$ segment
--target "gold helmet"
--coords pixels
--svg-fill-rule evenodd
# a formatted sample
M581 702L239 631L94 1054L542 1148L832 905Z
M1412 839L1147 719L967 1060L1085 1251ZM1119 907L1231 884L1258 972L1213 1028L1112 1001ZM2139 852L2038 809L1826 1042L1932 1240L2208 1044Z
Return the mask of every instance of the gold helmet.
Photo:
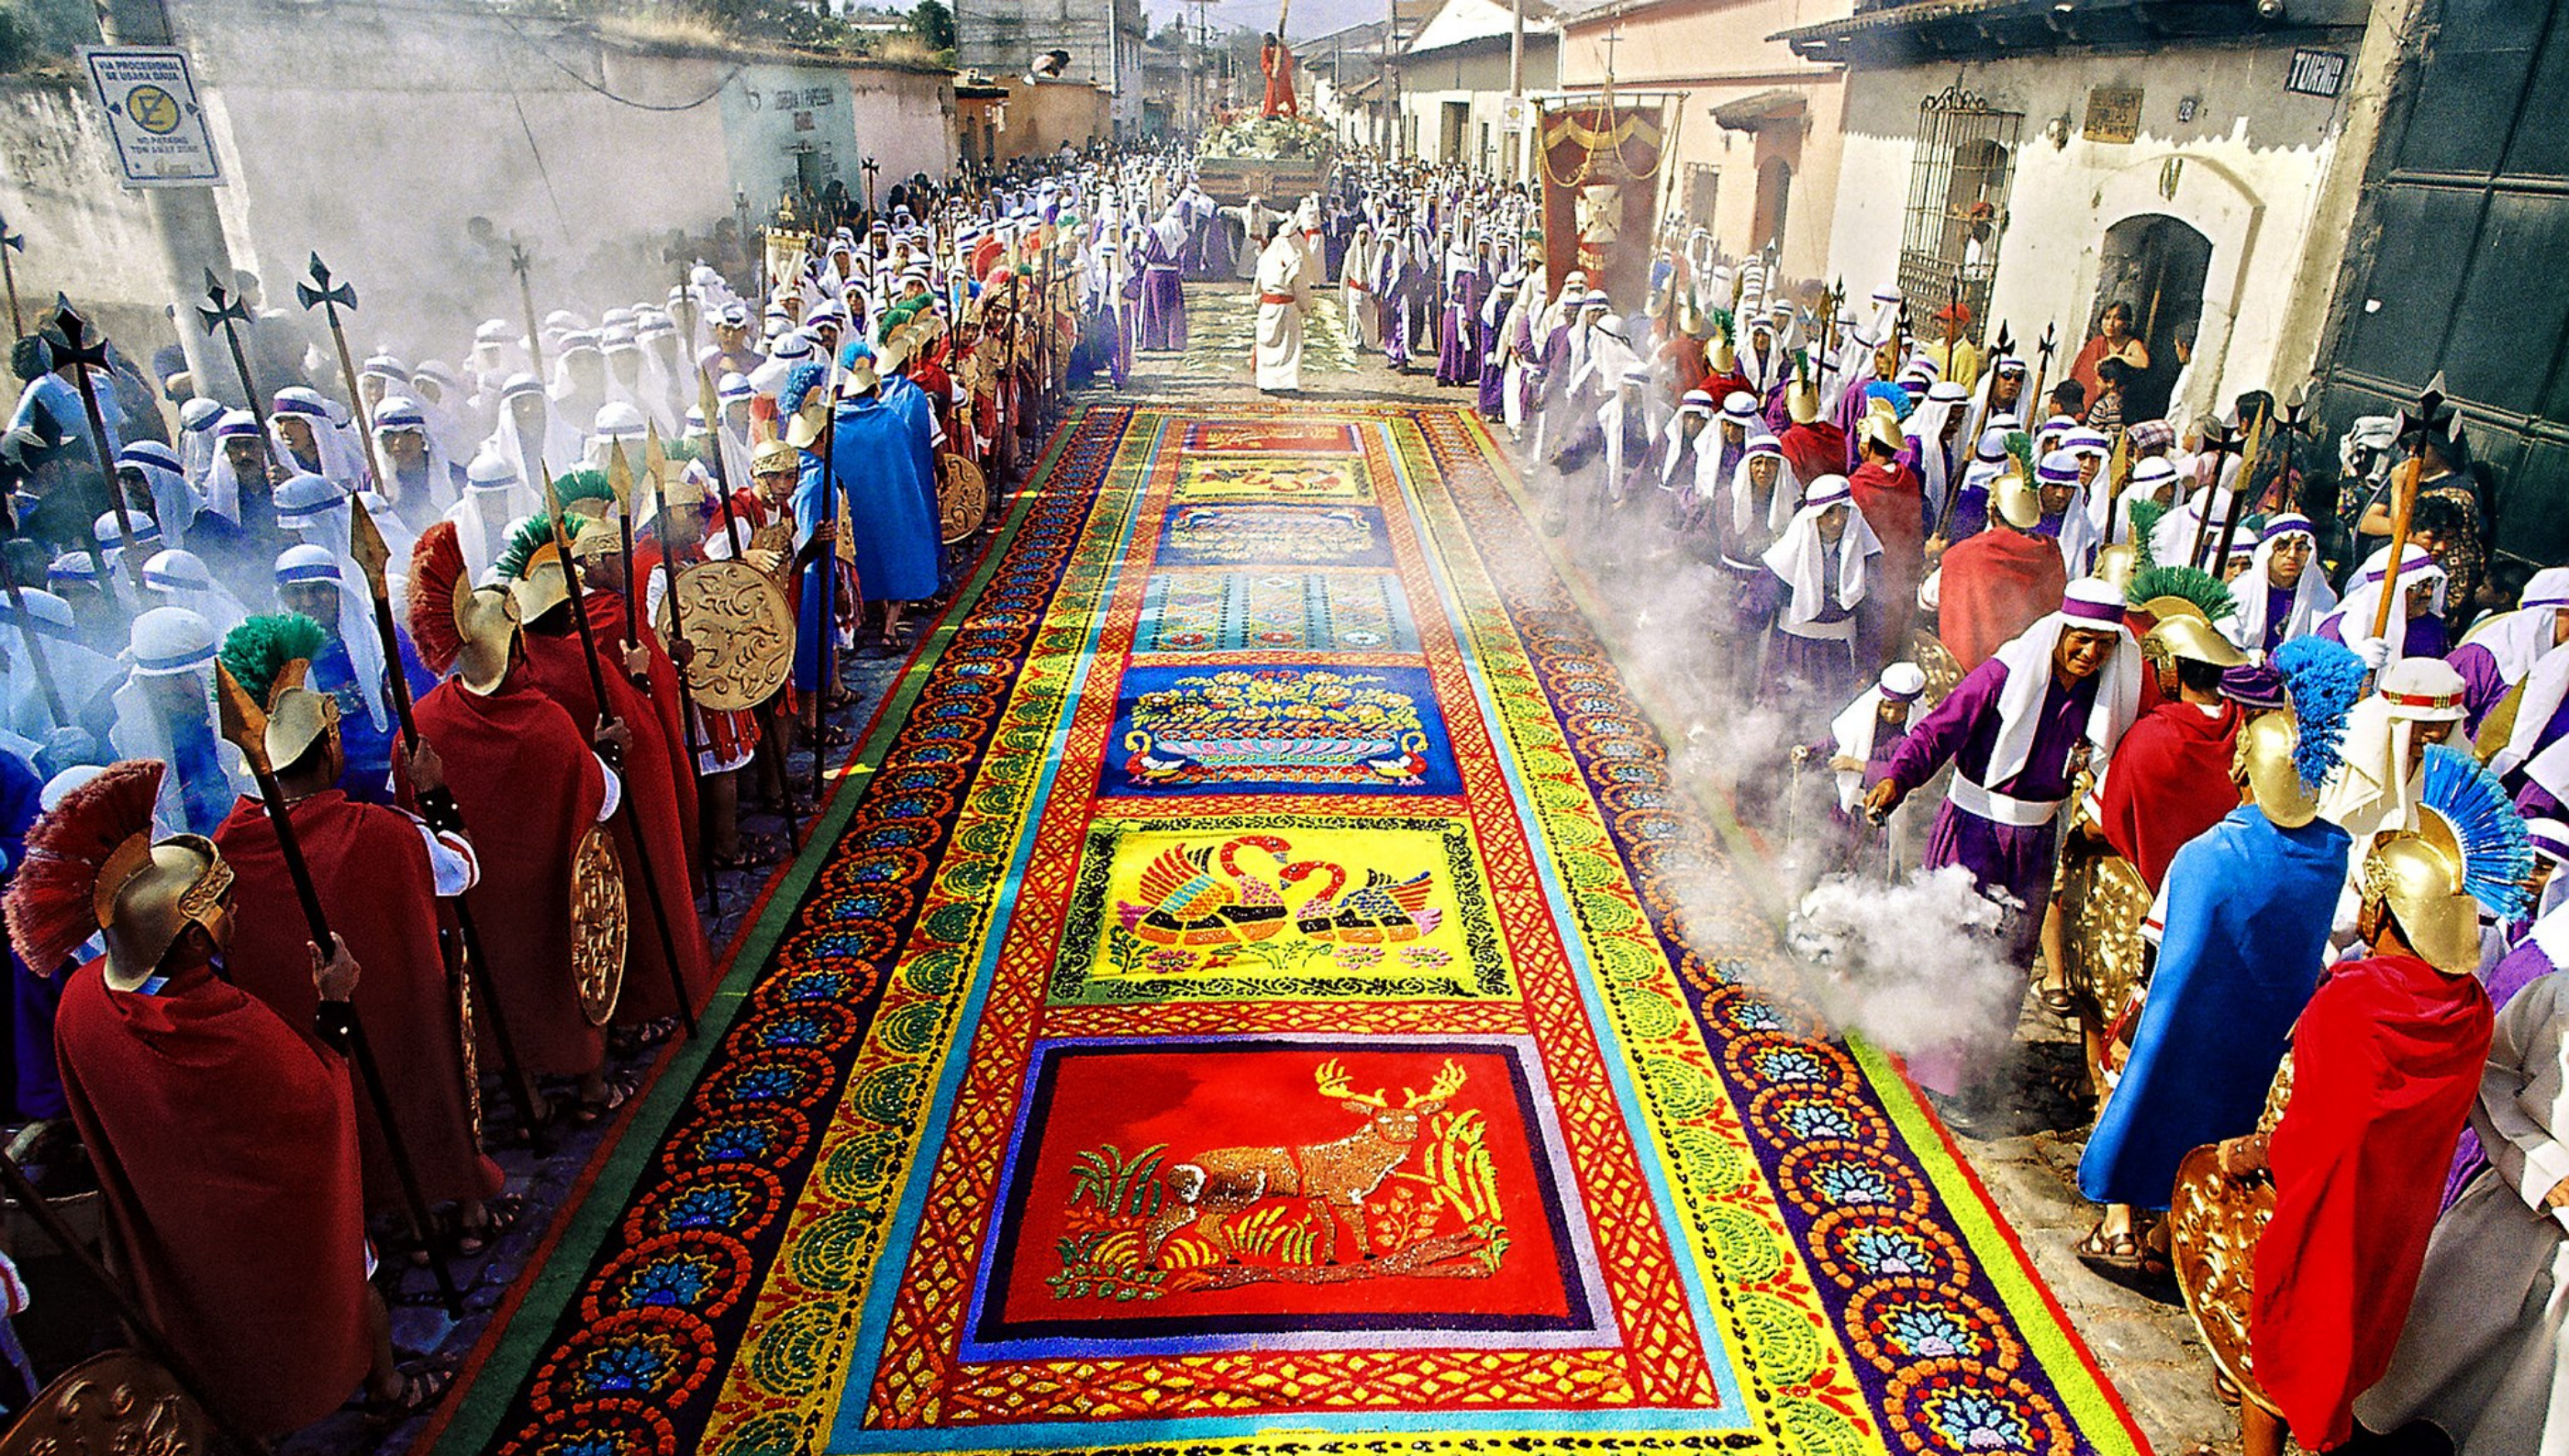
M153 814L168 766L159 760L131 760L110 766L63 796L26 834L26 860L6 891L6 917L11 941L24 961L51 971L92 934L104 930L108 978L120 988L133 989L150 977L190 924L203 928L218 948L229 943L232 873L210 841L192 834L152 841Z
M1859 442L1876 444L1896 454L1905 449L1907 443L1897 415L1887 401L1877 400L1868 410L1858 427Z
M751 455L750 468L753 476L782 472L799 472L801 465L801 452L794 446L782 440L769 440L758 445Z
M2143 640L2143 651L2152 657L2194 661L2225 669L2245 663L2246 655L2214 629L2195 604L2178 597L2161 597L2143 605L2158 619Z
M549 541L534 549L522 570L509 584L521 623L535 621L569 600L570 590L565 573L565 565L557 545Z
M270 691L262 742L267 761L280 771L297 764L314 745L338 731L341 709L335 697L304 686L310 662L296 659L281 668Z
M2260 812L2279 828L2290 830L2307 826L2318 817L2319 799L2303 782L2296 756L2300 740L2299 727L2290 713L2264 713L2250 720L2241 728L2234 760L2234 775L2248 784Z
M565 520L564 525L570 531L569 551L573 561L585 562L619 554L622 541L620 517L609 513L583 519L576 513Z
M2109 583L2118 591L2125 591L2138 569L2138 555L2136 547L2126 543L2104 546L2097 553L2091 574Z
M1733 342L1726 330L1716 337L1709 352L1709 360L1711 367L1716 374L1727 375L1735 371L1738 362Z
M831 390L825 385L810 390L798 410L784 422L783 442L797 450L812 450L824 433L829 416Z
M1790 418L1797 424L1808 425L1818 421L1821 411L1821 399L1818 385L1806 375L1799 375L1786 388L1786 404Z
M2439 812L2421 804L2416 831L2395 832L2369 851L2362 870L2362 893L2366 906L2387 908L2407 945L2420 957L2447 975L2467 974L2476 967L2480 952L2479 903L2465 888L2465 863L2458 839Z
M2016 530L2029 532L2041 522L2041 508L2038 493L2019 471L2011 470L1993 482L1989 489L1989 501L1991 513Z
M455 659L456 673L468 691L485 696L498 691L505 681L521 621L519 600L513 589L496 586L475 587L469 580L458 578L453 598L452 618L460 643Z

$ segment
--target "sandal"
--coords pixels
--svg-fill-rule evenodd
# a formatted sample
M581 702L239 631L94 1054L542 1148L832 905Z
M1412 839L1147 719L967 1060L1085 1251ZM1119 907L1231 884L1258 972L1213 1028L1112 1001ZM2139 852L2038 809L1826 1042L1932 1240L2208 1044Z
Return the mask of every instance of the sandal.
M710 862L717 870L736 871L760 868L776 864L785 857L786 850L780 837L744 832L739 835L738 845L732 855L713 855Z
M398 1371L399 1393L388 1399L369 1394L364 1398L363 1411L372 1420L398 1422L424 1414L436 1407L455 1384L458 1372L450 1365L433 1364Z
M2138 1240L2130 1232L2106 1237L2101 1219L2075 1247L2074 1254L2083 1265L2110 1278L2138 1272L2141 1267L2141 1252Z
M487 1251L521 1222L528 1206L522 1195L505 1194L484 1202L484 1221L477 1227L459 1227L454 1240L454 1250L460 1257L471 1258Z
M2077 999L2063 986L2042 985L2037 988L2035 1000L2045 1011L2063 1019L2069 1019L2076 1015L2078 1008Z
M596 1101L580 1100L574 1102L569 1115L577 1125L593 1126L623 1107L638 1092L640 1076L637 1070L627 1069L616 1073L607 1079L604 1097Z

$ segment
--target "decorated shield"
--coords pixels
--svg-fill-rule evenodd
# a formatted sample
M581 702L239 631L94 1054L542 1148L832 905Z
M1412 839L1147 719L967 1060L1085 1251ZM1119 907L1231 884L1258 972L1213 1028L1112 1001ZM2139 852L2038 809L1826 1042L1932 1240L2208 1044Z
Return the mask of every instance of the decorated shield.
M2147 953L2141 927L2154 896L2130 860L2114 854L2068 856L2061 873L2060 900L2063 923L2076 927L2065 944L2063 974L2070 991L2091 1001L2101 1018L2110 1024L2123 1015L2143 981Z
M626 892L607 831L592 825L575 848L572 870L572 955L575 983L584 1017L593 1025L606 1025L615 1010L624 976L629 922Z
M1921 628L1913 632L1911 657L1924 672L1926 681L1918 712L1932 711L1962 678L1963 672L1958 661L1947 647L1933 633Z
M2219 1370L2250 1399L2273 1408L2254 1378L2251 1327L2256 1248L2276 1208L2277 1194L2272 1179L2259 1175L2237 1181L2222 1172L2217 1144L2196 1148L2180 1162L2169 1216L2171 1262L2187 1307Z
M980 529L987 514L987 494L984 476L979 468L959 454L948 452L939 456L937 463L938 487L937 493L942 541L949 546L966 540Z
M695 646L684 675L695 703L708 710L731 711L753 708L773 697L791 669L795 630L791 607L776 581L745 560L723 559L699 562L685 568L676 576L676 594L686 636ZM669 600L664 593L655 612L654 626L665 642L675 638Z

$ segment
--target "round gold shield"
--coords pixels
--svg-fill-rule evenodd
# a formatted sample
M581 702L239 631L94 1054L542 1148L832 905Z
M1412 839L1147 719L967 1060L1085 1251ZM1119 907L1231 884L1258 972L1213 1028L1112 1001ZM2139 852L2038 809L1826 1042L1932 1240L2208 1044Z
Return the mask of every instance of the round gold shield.
M984 476L979 468L959 454L948 452L939 456L937 463L938 484L937 494L942 542L949 546L966 540L980 529L986 517L987 497Z
M573 973L583 1015L593 1025L606 1025L615 1010L624 976L629 922L626 891L608 833L603 827L592 826L584 833L575 849L572 870L571 921Z
M783 592L773 579L745 560L724 559L698 562L677 573L675 591L685 635L695 648L684 673L695 704L711 711L731 711L752 708L773 696L791 670L795 630L792 612ZM675 639L669 597L663 593L653 623L664 642Z

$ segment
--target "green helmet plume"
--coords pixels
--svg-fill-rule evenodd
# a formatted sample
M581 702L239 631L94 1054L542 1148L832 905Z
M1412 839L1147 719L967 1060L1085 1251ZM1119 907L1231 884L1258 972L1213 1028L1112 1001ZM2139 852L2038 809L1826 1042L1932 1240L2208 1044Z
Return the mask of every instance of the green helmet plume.
M2207 571L2191 566L2153 566L2135 572L2127 588L2126 600L2137 605L2158 597L2175 596L2191 602L2202 610L2207 619L2217 622L2236 615L2237 605L2229 586Z
M289 661L313 659L329 645L329 632L318 622L301 612L280 612L248 616L225 635L217 658L259 705L267 705L277 676Z
M550 517L540 516L521 519L509 528L507 543L493 564L496 572L502 579L513 580L524 578L535 553L554 541L553 524Z

